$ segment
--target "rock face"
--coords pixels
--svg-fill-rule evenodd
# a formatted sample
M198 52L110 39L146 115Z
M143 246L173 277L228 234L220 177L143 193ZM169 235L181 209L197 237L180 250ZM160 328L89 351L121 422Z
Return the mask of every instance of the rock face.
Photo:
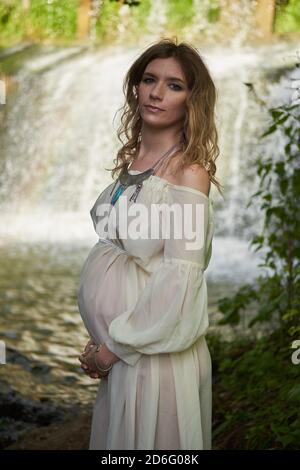
M61 450L68 449L88 449L91 421L92 410L86 407L85 409L76 404L66 409L47 401L40 402L24 398L5 383L0 382L0 449L57 449Z
M65 420L60 423L56 423L45 427L40 427L22 435L14 444L8 446L3 450L83 450L87 450L89 446L89 441L91 425L91 413L83 413L78 416Z

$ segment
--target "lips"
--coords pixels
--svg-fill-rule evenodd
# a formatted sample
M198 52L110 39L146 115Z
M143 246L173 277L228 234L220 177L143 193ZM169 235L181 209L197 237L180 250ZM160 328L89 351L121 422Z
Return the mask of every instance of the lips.
M163 109L150 105L145 105L146 107L150 109L163 111Z

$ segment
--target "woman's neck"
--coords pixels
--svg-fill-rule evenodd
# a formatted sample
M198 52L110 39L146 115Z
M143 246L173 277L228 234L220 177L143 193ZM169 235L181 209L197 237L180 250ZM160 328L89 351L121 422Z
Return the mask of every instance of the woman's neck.
M152 142L146 142L142 140L141 141L139 146L134 160L139 162L143 162L143 164L154 164L170 149L177 144L179 144L180 136L179 137L173 138L166 141L159 140Z

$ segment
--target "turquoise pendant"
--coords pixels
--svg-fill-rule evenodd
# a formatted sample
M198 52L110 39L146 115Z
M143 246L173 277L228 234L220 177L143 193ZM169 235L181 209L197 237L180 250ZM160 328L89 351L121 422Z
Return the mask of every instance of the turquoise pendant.
M121 174L117 180L111 192L111 195L114 190L118 181L120 184L113 196L111 200L111 204L114 205L117 201L122 193L124 192L126 188L132 185L137 185L137 187L130 199L136 201L137 196L142 186L142 182L150 176L154 174L154 169L151 168L137 175L133 175L129 174L127 168L124 168Z
M120 185L117 189L111 200L111 204L114 205L117 201L126 188L126 186L121 184Z
M155 172L159 167L164 159L172 154L172 151L177 147L176 143L172 148L168 150L154 166L154 167L144 171L136 175L133 175L128 172L128 164L124 166L120 175L116 181L110 194L111 195L115 188L118 181L119 181L120 185L110 201L113 206L117 201L126 188L132 185L136 185L136 189L130 198L130 200L135 202L141 189L143 185L143 181L155 174ZM182 142L180 140L180 145Z

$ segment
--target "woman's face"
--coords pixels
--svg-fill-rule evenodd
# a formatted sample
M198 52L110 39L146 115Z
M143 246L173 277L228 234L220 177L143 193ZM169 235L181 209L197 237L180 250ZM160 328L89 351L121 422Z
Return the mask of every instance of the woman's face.
M147 66L144 71L141 82L138 86L139 107L141 116L144 121L151 126L160 128L165 127L169 127L178 123L182 123L184 119L186 111L186 99L189 92L186 80L180 65L174 58L168 58L164 59L158 58L151 61ZM151 105L162 109L158 111L153 111L146 106Z

